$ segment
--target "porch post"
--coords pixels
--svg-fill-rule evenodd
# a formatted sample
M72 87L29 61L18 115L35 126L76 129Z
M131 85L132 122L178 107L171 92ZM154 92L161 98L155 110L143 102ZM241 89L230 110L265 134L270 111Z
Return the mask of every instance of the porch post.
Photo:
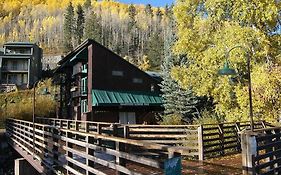
M257 155L257 145L256 138L253 133L254 132L248 131L244 131L242 132L241 133L241 139L242 157L242 162L243 174L247 174L251 175L255 174L254 157L255 156Z

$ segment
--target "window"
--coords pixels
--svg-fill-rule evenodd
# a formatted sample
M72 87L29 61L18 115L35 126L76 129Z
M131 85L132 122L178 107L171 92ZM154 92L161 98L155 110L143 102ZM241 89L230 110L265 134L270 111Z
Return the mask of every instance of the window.
M23 84L27 84L28 78L27 74L23 74L22 77L22 82Z
M8 62L3 60L2 64L2 68L6 70L7 68L8 70Z
M6 47L6 54L15 54L15 55L19 54L28 55L32 55L32 48L28 47Z
M86 94L87 92L87 77L83 78L81 80L81 92L82 94Z
M83 73L87 73L87 64L83 64L81 67L82 74Z
M155 90L155 88L153 84L151 84L151 92L154 92Z
M123 71L119 71L113 70L112 73L113 76L124 76Z
M8 74L8 83L11 84L17 84L17 75L15 74Z
M87 100L81 100L81 113L86 113L88 111L87 108L88 104Z
M12 61L12 70L17 70L18 69L18 65L17 61Z
M22 67L23 65L23 70L26 70L27 72L28 68L28 61L23 61Z
M133 78L133 83L135 83L139 84L143 83L143 79L137 78Z

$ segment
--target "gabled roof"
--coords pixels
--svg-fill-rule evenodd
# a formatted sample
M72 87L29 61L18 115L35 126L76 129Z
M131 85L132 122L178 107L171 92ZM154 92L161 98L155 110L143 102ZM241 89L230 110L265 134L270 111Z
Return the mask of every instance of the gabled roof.
M62 70L63 68L68 66L68 64L75 55L81 51L86 47L90 45L90 44L96 42L94 43L98 43L93 40L89 39L87 39L78 46L71 51L62 59L58 62L59 67L55 70L55 73L59 73L63 71Z
M60 61L57 63L60 65L55 71L55 73L59 73L63 72L63 68L68 67L72 67L73 61L77 58L85 58L85 51L87 52L88 46L92 44L97 45L99 46L116 56L116 59L120 59L130 66L134 68L139 70L139 71L143 72L144 76L146 76L155 80L155 78L154 78L147 73L141 70L134 65L130 63L109 49L92 39L87 39L78 46L72 51L70 52ZM87 54L88 56L88 53Z

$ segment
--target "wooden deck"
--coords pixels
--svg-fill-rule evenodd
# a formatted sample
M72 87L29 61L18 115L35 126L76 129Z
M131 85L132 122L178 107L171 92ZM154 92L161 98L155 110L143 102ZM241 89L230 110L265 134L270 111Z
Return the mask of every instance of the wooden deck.
M78 124L72 125L70 121L65 125L58 126L36 123L33 129L33 123L21 120L7 119L7 135L9 138L9 143L19 152L42 174L58 173L79 175L92 173L102 175L115 173L120 174L132 174L136 175L149 174L164 174L163 165L164 161L175 156L179 156L187 150L173 146L164 145L125 138L118 137L118 133L114 132L109 133L105 132L101 132L103 127L117 127L103 123L94 123L100 125L95 127L90 124ZM151 154L147 156L140 154L136 154L135 150L145 150ZM35 139L33 141L33 130L35 131L34 136Z

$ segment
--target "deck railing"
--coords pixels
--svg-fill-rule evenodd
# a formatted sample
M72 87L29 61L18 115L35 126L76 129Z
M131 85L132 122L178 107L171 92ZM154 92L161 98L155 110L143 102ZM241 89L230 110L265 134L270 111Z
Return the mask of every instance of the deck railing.
M132 139L146 141L144 142L163 144L173 146L179 146L184 147L184 148L189 150L190 151L186 152L185 156L190 156L195 157L201 160L203 159L202 154L203 156L202 150L203 152L202 141L202 127L199 125L126 125L124 126L128 128L128 138Z
M244 174L265 175L266 174L281 174L281 127L269 127L271 128L260 129L252 131L245 131L241 133L242 139L242 158L243 168Z
M112 133L103 132L99 133L99 129L106 132L105 128L116 128L118 125L111 126L107 123L85 122L80 122L60 120L54 120L53 126L48 123L44 124L35 123L35 125L31 122L20 120L8 119L6 123L7 134L10 144L22 154L40 173L45 174L53 173L74 174L79 175L92 173L101 175L114 173L123 174L164 174L164 161L173 157L178 156L188 150L181 148L153 143L148 143L143 141L117 137L117 130L112 129ZM152 156L143 156L131 151L131 148L142 150L147 150Z
M62 119L38 118L38 123L46 123L65 128L67 123L71 123L71 126L78 125L80 130L84 130L86 125L91 128L101 127L98 131L105 134L114 133L119 133L115 136L126 138L145 141L145 142L161 144L172 146L182 147L185 149L189 150L185 156L190 156L201 160L212 157L217 157L229 154L241 152L241 141L239 132L250 129L250 122L232 122L216 124L192 125L124 125L116 123L105 123L85 121L79 121ZM254 124L255 129L259 129L274 126L264 121L256 121Z

